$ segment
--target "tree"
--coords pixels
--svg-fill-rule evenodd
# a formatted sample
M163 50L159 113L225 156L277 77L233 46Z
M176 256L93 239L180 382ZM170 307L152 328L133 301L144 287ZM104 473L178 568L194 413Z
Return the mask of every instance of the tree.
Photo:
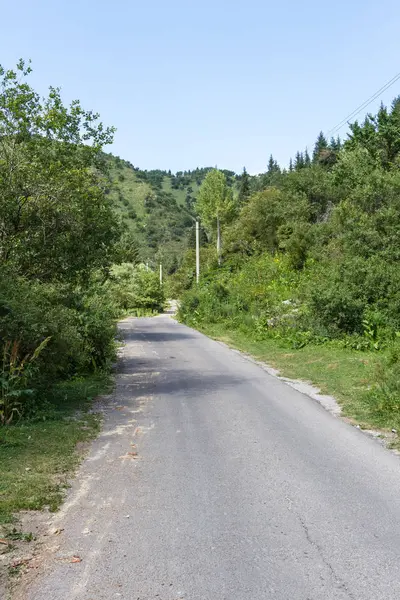
M250 179L245 167L244 166L243 171L241 178L240 185L239 194L238 198L239 206L243 206L245 203L250 193Z
M124 231L114 249L114 256L113 261L117 264L126 263L130 263L136 265L139 261L139 246L137 241L129 230L127 226L125 226Z
M307 167L311 165L311 161L309 153L308 154L308 150L306 147L304 154L304 166Z
M313 162L318 162L319 159L322 152L328 149L328 143L322 131L321 131L318 136L314 147L313 156Z
M331 139L329 145L330 150L331 150L337 153L338 152L341 150L342 145L341 140L339 136L335 137L337 138L331 137Z
M224 173L216 169L212 169L206 176L200 188L197 203L197 207L199 214L204 222L216 236L217 247L218 263L221 264L221 225L228 221L233 212L234 207L231 189L228 187Z
M272 154L271 154L268 162L267 173L271 175L271 174L278 173L280 172L280 168L276 160L274 159Z
M353 149L358 146L362 146L368 150L369 154L381 163L383 167L387 170L400 163L400 97L396 97L392 103L391 110L389 110L382 104L376 116L368 114L361 126L357 121L350 125L351 134L349 140L345 143L345 147Z
M290 158L289 167L289 172L293 172L294 168L293 166L293 162L292 158Z
M305 164L304 159L304 155L298 151L295 156L295 162L294 167L296 171L300 170L300 169L304 168Z
M260 192L253 194L241 212L238 219L228 228L226 236L228 251L232 252L239 251L249 255L256 250L266 250L272 253L277 252L279 245L279 228L285 225L290 227L292 232L294 227L290 224L298 225L307 220L309 213L308 204L305 198L300 195L285 192L271 186Z
M59 89L51 88L47 97L42 99L25 81L32 69L20 60L16 70L4 70L0 65L0 264L11 267L15 274L42 281L86 281L90 271L112 264L113 246L120 237L119 222L114 212L111 199L106 195L106 182L102 174L106 169L106 162L101 150L103 145L111 143L114 129L104 127L98 120L98 114L83 110L78 100L67 107L63 105Z
M193 223L193 225L189 230L187 236L187 247L191 249L195 249L196 245L196 233L195 226ZM201 247L205 246L208 242L208 239L206 233L204 229L200 223L199 230L199 246Z

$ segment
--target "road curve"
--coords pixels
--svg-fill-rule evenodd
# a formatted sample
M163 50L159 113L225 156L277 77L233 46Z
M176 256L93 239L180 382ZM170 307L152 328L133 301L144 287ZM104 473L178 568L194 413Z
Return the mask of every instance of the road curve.
M400 459L357 430L332 416L315 402L283 383L240 355L165 316L153 318L127 319L120 325L126 339L116 390L104 409L104 429L81 468L64 508L52 520L49 527L64 531L47 539L58 548L48 553L44 571L23 596L29 600L259 600L400 600Z

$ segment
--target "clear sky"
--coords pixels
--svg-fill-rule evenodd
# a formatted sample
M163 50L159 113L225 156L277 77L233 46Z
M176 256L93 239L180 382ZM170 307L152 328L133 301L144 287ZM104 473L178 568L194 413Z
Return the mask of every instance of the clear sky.
M319 131L331 129L400 70L400 0L339 0L328 2L317 0L290 0L269 2L265 0L201 0L129 0L19 0L1 3L0 62L4 67L12 67L20 57L33 59L32 84L43 94L49 85L61 86L66 102L78 97L85 107L100 112L104 123L115 125L118 129L112 151L142 168L181 170L210 165L240 171L244 165L252 173L264 171L270 152L283 164L287 164L290 156L307 145L311 148ZM387 104L400 92L400 80L380 98ZM378 100L368 109L374 111L379 104Z

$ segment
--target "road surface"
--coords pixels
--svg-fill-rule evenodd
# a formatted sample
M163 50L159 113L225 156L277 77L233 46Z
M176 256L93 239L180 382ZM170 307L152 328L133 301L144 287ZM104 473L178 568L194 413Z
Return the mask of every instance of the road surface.
M59 546L54 555L49 551L45 570L24 596L29 600L268 600L400 600L400 459L357 430L332 416L314 401L275 378L244 357L165 316L126 320L120 325L127 339L115 393L105 408L104 429L81 468L65 506L50 525L63 532L48 539Z

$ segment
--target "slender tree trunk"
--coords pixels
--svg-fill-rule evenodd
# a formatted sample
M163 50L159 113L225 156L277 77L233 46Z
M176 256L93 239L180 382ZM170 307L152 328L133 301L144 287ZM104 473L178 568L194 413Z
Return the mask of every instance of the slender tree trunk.
M218 265L220 266L222 261L221 258L221 237L220 224L220 220L218 216L217 218L217 247Z

